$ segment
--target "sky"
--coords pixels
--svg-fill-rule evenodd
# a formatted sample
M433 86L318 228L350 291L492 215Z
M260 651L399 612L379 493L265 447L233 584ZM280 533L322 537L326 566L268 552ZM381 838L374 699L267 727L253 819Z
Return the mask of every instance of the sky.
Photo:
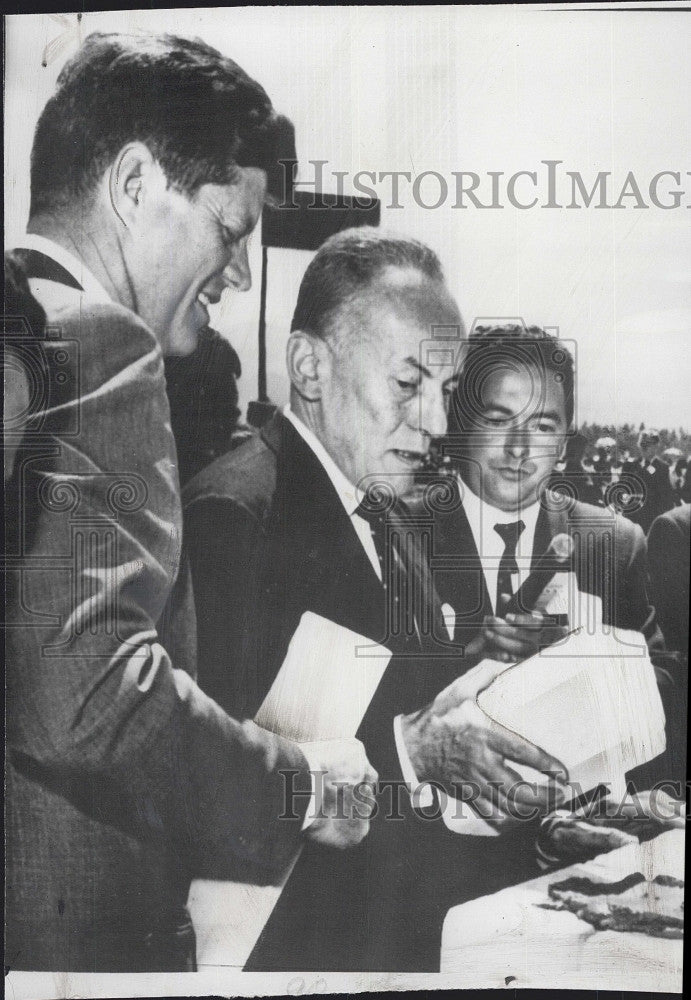
M578 374L577 420L691 428L688 387L691 322L691 174L689 119L691 17L680 10L623 12L509 5L488 7L288 7L109 12L100 14L15 16L7 19L5 102L6 245L19 240L28 214L28 168L33 127L62 66L90 31L171 31L203 38L234 59L265 86L275 105L295 123L301 179L314 177L310 160L326 160L324 190L336 190L336 171L344 173L343 190L349 194L357 171L409 171L411 183L401 180L400 208L391 207L390 181L374 184L383 201L382 226L425 241L437 252L468 327L479 317L510 318L556 329L576 350ZM269 394L279 404L287 398L284 349L299 282L311 255L300 251L269 250L268 299ZM256 396L256 344L261 246L258 232L251 245L255 286L244 296L228 292L212 314L212 324L233 342L242 360L241 401ZM572 198L568 172L579 175L589 191L601 171L610 173L605 207L565 207ZM498 182L497 208L456 207L455 172L478 174L480 202L491 202L491 172ZM680 180L660 178L658 200L670 204L673 190L683 190L679 209L652 205L649 188L652 178L663 171L680 172ZM548 160L557 161L557 207L546 207ZM518 170L536 173L515 179L515 200L539 202L531 209L512 206L505 184ZM427 170L441 175L449 190L446 198L434 173L421 181L415 199L412 180ZM642 194L619 197L629 175Z

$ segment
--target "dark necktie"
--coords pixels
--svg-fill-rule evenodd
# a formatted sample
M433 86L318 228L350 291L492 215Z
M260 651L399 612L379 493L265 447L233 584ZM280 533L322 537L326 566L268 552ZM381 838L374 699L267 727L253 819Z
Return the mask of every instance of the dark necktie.
M495 525L494 529L504 542L505 548L500 561L497 582L497 590L495 606L495 614L501 616L503 603L501 599L502 594L513 596L512 574L518 573L518 566L516 560L516 549L519 538L525 527L523 520L504 524L500 523Z
M381 579L388 598L386 602L389 634L407 640L415 636L421 644L423 636L429 632L434 606L430 573L423 564L424 557L415 539L415 528L406 524L406 518L396 510L382 512L366 496L354 512L368 522L381 568Z

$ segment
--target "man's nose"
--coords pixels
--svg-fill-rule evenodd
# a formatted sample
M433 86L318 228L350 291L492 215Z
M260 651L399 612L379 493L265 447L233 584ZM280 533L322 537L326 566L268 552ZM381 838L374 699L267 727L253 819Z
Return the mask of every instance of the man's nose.
M240 292L246 292L251 288L252 282L251 272L248 255L247 240L242 240L234 246L231 258L223 272L223 280L225 285L231 287Z
M515 458L525 458L530 452L530 434L524 430L520 429L513 429L507 432L505 440L505 450L508 455Z
M421 399L420 429L425 435L431 438L437 438L446 434L448 422L447 403L444 393L440 391L430 391Z

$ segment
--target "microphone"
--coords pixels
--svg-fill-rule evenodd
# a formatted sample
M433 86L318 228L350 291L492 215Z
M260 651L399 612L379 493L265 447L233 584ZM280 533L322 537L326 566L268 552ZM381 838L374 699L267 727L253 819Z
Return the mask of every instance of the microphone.
M537 560L533 569L516 593L512 597L501 613L503 618L510 613L514 614L529 613L534 609L535 605L543 591L558 571L564 569L572 557L574 546L572 538L567 533L560 533L552 539L546 552Z

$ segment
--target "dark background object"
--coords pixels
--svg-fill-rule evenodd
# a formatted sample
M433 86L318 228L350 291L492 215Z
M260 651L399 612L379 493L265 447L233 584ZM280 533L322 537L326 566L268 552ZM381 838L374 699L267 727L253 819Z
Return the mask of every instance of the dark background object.
M377 198L352 197L306 190L295 190L285 204L275 208L265 207L262 218L262 246L267 247L315 251L331 236L347 228L363 226L379 226L382 206Z
M182 486L205 466L240 443L249 433L239 421L237 380L241 373L240 359L231 344L215 330L207 327L200 335L198 346L190 356L165 358L165 369L172 428L176 443L180 481Z

